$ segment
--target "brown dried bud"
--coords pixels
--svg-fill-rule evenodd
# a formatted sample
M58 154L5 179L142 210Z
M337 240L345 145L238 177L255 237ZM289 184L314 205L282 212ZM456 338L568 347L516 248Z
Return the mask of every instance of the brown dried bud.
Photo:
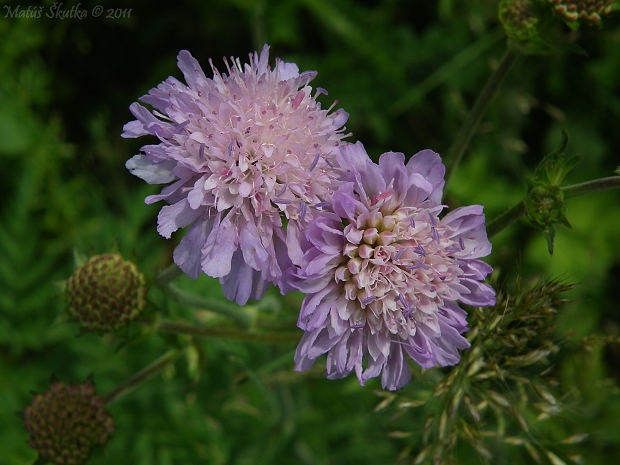
M56 465L81 465L86 464L94 448L98 446L103 447L114 430L113 418L105 411L103 398L95 395L95 386L88 381L80 385L73 384L69 385L59 382L53 382L49 391L35 395L30 406L26 407L24 414L24 426L30 435L29 444L42 458Z

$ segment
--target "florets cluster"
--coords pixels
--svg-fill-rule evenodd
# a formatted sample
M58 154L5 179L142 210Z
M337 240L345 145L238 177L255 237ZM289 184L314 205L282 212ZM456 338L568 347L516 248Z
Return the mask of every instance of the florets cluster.
M601 21L601 16L608 14L612 11L612 6L613 0L606 0L602 1L598 0L548 0L549 3L553 5L555 11L567 21L572 22L580 20L592 23L597 23Z
M136 319L146 306L145 293L145 279L134 264L124 260L122 256L115 254L95 255L83 265L77 268L67 282L66 287L66 297L68 304L68 311L72 318L81 323L84 329L105 332L122 329L130 322Z
M339 165L351 167L343 175L345 182L334 194L331 211L316 216L308 226L304 257L297 274L299 280L294 286L308 294L302 305L298 326L305 331L295 356L296 370L307 370L318 356L327 353L327 374L329 378L339 378L355 371L361 383L382 373L382 387L393 390L404 386L411 377L407 362L407 355L424 368L457 364L460 358L458 351L470 346L461 334L467 330L466 313L455 302L478 306L494 305L495 293L491 287L479 282L491 271L491 267L477 259L490 253L491 246L487 239L481 205L459 208L440 218L444 168L437 154L428 150L418 153L405 166L403 154L390 152L382 155L377 166L370 160L361 144L343 146L339 156Z
M297 65L277 60L274 70L268 64L268 45L259 54L250 54L250 63L242 65L239 59L225 60L228 74L220 73L210 62L214 77L207 78L197 61L186 51L179 52L178 63L187 85L171 77L140 99L156 109L152 112L135 102L130 108L137 120L125 125L123 137L157 136L161 143L142 147L143 154L134 156L125 166L134 174L153 184L170 184L160 194L146 197L147 204L162 200L171 204L162 208L158 221L158 231L167 238L180 227L191 226L174 253L175 264L194 279L200 272L221 279L226 297L243 305L250 298L261 298L268 281L284 287L283 272L295 259L299 231L312 216L312 207L327 201L333 188L335 155L349 114L341 110L323 110L315 98L326 91L318 88L314 93L308 83L318 74L313 71L299 73Z
M103 447L114 430L114 423L111 416L104 409L105 403L102 397L95 396L95 386L89 381L81 385L53 382L49 391L35 395L30 406L24 410L24 426L30 435L29 442L30 446L37 451L40 457L56 465L81 465L87 463L93 449L99 446Z

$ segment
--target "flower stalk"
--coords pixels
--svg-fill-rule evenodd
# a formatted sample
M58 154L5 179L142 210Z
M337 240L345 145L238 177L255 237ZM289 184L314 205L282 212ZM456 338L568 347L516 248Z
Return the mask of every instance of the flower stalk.
M507 75L518 57L518 53L509 47L502 57L497 68L490 77L476 100L471 110L446 155L447 164L446 179L446 186L448 185L453 174L460 162L469 145L471 138L478 128L479 124L489 105L496 93L501 83Z
M171 349L149 365L141 370L108 394L103 397L106 406L119 398L133 390L141 384L154 376L165 368L169 364L174 362L181 356L185 349Z
M198 295L182 290L170 282L183 274L183 273L177 265L173 264L160 272L157 276L155 280L156 285L169 297L178 303L190 307L199 308L203 308L231 319L235 321L245 328L250 327L253 323L256 312L256 308L252 306L239 307L238 305L212 298Z
M563 187L561 189L564 194L564 198L567 199L602 191L620 188L620 176L612 176ZM498 216L487 225L487 235L491 237L505 229L524 215L526 210L524 200L523 200L507 211Z
M212 328L185 323L166 320L160 320L157 325L157 329L164 332L196 336L211 337L251 342L278 343L297 342L300 338L299 332L276 332L254 333L221 329L219 328Z

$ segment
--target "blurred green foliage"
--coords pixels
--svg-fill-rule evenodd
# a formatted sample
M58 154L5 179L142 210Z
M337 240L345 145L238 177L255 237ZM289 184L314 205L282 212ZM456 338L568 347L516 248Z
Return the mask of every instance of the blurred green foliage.
M222 55L244 57L268 42L273 55L320 73L313 83L330 91L321 101L327 107L335 98L350 114L348 128L374 158L388 149L411 155L426 147L443 154L506 46L497 14L497 0L414 2L399 0L228 0L164 2L106 1L105 9L131 9L125 18L109 19L90 15L96 1L79 2L86 19L45 17L53 2L44 0L41 18L11 18L8 11L28 3L10 2L0 8L0 256L0 462L9 465L31 464L35 458L19 419L12 415L30 403L30 390L46 391L52 372L65 382L81 382L92 372L100 394L104 394L163 353L175 337L155 334L116 350L120 340L89 334L76 338L76 325L54 322L64 303L52 284L71 275L73 248L92 254L117 249L150 276L168 264L179 236L168 242L155 232L158 205L144 206L143 198L157 190L129 174L123 164L146 142L120 139L123 124L132 119L127 106L171 74L180 77L174 57L185 47L208 69L208 57L219 67ZM399 410L396 403L375 413L377 379L360 388L356 379L324 380L320 364L306 374L292 372L294 343L274 345L205 339L198 344L201 367L197 376L183 360L109 407L118 428L104 455L100 450L93 458L92 464L377 464L394 462L404 449L414 457L420 450L395 429L420 435L424 412ZM620 149L620 14L605 19L603 28L587 27L572 31L558 21L545 32L552 38L582 47L588 56L559 52L548 57L521 57L507 77L445 194L450 207L475 203L484 205L490 219L520 200L526 193L525 177L559 142L563 126L572 137L566 154L582 156L565 185L612 175ZM599 344L586 351L576 342L593 333L617 337L620 331L617 293L620 286L620 223L618 191L567 200L567 216L574 229L558 228L554 256L550 257L542 234L522 221L495 237L490 262L497 270L497 285L510 288L518 274L528 279L556 277L581 284L567 296L575 301L560 308L556 333L560 340L571 342L557 357L552 368L565 394L563 416L539 421L537 440L555 442L576 433L589 433L589 438L574 447L592 464L609 464L620 455L620 347ZM283 298L271 291L273 321L293 322L300 300L297 294ZM196 281L181 279L180 286L200 294L221 296L217 282L203 276ZM532 463L527 454L513 444L497 450L494 463ZM445 372L434 369L397 395L417 397ZM192 313L153 291L151 297L169 317L192 319ZM458 448L456 463L481 463L474 450ZM62 7L67 10L79 3L71 0Z

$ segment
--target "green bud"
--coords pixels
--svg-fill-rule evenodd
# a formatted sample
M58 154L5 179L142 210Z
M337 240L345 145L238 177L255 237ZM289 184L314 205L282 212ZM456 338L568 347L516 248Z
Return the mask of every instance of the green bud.
M501 0L499 4L498 16L506 32L508 39L508 45L513 49L519 52L527 55L532 54L541 55L553 53L557 48L543 40L540 35L540 31L550 18L550 14L544 3L534 0Z
M508 36L519 41L523 41L530 40L539 36L538 29L539 20L537 16L537 8L531 0L501 0L499 6L499 18L505 29Z
M542 183L534 183L528 180L530 185L529 194L525 201L526 217L534 224L543 229L548 245L549 254L553 255L555 230L554 224L560 223L570 228L570 224L565 216L566 208L563 201L564 195L562 191L559 187Z
M68 304L68 311L71 317L80 322L85 330L93 330L101 332L118 331L137 318L146 306L145 293L145 279L134 264L123 259L120 255L112 254L96 255L78 268L67 282L65 294Z
M534 178L527 178L528 190L528 196L524 202L527 218L534 224L542 229L547 241L549 253L553 255L555 232L555 224L562 224L570 228L570 224L565 214L566 210L564 203L564 194L559 185L569 171L573 169L579 157L574 155L569 157L564 153L568 143L568 133L562 128L562 139L557 149L545 156L536 168Z
M104 409L105 403L103 398L95 395L95 385L90 380L80 385L73 384L67 385L57 381L52 382L50 390L34 396L32 402L23 412L25 428L30 435L28 443L39 454L39 458L57 465L82 465L87 463L94 448L105 445L114 429L113 419Z

